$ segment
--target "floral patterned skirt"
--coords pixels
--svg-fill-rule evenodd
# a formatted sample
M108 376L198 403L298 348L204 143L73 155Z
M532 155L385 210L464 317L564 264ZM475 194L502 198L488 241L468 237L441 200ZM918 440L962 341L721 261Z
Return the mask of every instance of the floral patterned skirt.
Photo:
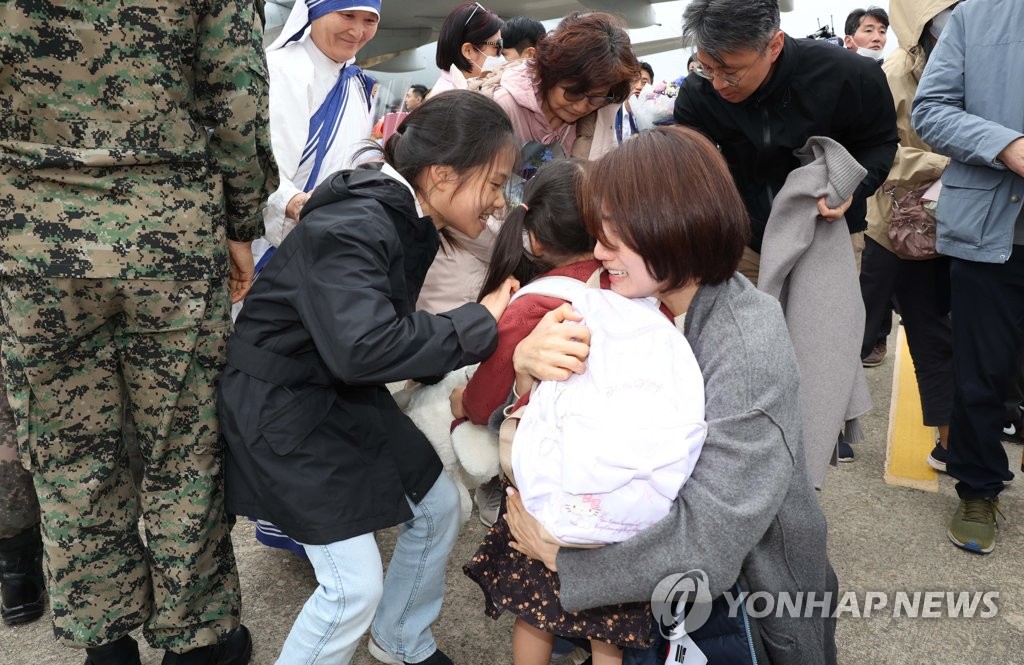
M504 497L499 515L470 562L463 566L463 572L481 586L485 596L485 612L495 620L507 610L531 625L551 634L566 638L585 638L607 642L623 648L646 648L653 643L653 618L649 603L634 603L594 608L574 613L565 612L559 601L560 589L559 577L541 562L516 551L510 546L511 533L504 518L505 502Z

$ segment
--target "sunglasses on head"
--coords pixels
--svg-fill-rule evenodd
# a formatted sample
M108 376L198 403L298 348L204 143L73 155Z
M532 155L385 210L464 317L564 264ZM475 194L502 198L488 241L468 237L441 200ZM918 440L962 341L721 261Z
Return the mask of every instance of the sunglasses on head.
M469 23L477 12L479 10L488 11L478 2L476 2L474 7L471 13L465 22L464 27L468 26Z

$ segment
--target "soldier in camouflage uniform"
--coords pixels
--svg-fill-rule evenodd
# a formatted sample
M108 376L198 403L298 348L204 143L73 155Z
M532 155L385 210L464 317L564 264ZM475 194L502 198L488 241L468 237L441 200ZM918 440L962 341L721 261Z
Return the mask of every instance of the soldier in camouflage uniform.
M262 235L261 204L276 187L276 169L269 148L266 68L254 3L234 0L94 0L90 2L7 0L0 4L0 304L3 313L2 352L10 402L16 414L20 460L35 476L56 640L87 649L89 664L138 663L137 645L127 634L140 625L150 645L167 651L163 663L245 663L252 652L249 634L239 623L239 586L223 502L222 448L215 409L215 383L225 360L225 341L230 327L229 296L240 299L252 278L251 240ZM120 430L125 407L135 423L145 471L137 499ZM139 502L145 527L145 543L138 532Z
M5 624L14 625L35 621L43 614L44 598L41 558L42 547L39 529L39 506L32 483L32 477L21 465L18 458L13 414L0 378L0 599L0 617Z

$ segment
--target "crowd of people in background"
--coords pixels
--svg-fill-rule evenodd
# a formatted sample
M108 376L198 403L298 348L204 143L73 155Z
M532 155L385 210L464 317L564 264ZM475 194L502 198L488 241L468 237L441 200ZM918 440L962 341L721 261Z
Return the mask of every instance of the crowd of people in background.
M662 662L683 639L659 627L651 593L662 580L683 571L703 570L712 632L687 635L713 662L819 664L838 660L832 613L754 617L727 611L722 594L814 592L837 600L838 582L826 552L827 525L817 497L830 465L852 461L870 403L864 369L884 363L895 313L905 330L926 426L936 430L928 464L955 479L959 500L946 529L952 544L977 554L994 551L1000 493L1014 476L1000 440L1024 440L1024 250L1024 55L1019 36L1024 4L994 0L899 0L850 12L842 39L798 39L781 30L778 0L690 0L681 33L694 50L671 85L636 57L622 19L599 10L570 13L549 30L531 17L503 18L479 2L457 3L439 26L435 82L410 85L397 108L383 109L374 77L356 63L383 24L381 0L297 0L279 35L264 47L261 18L252 2L146 2L139 8L3 5L0 18L14 39L0 39L0 356L0 609L6 625L36 621L49 603L57 642L86 651L86 665L139 665L137 628L168 665L244 665L251 657L230 533L235 519L253 519L257 540L307 559L318 581L280 648L280 665L349 663L367 631L369 655L387 665L452 663L433 636L452 564L481 586L488 616L515 615L509 649L516 665L546 665L555 651L584 645L595 664ZM641 349L641 361L682 368L664 384L651 371L628 388L663 395L677 379L690 402L655 434L679 442L655 462L624 443L663 413L656 398L627 403L636 422L619 430L601 423L613 409L571 396L596 375L614 325L601 323L601 306L664 341ZM461 525L459 483L399 399L466 368L473 377L441 396L452 433L474 426L490 444L495 468L471 488L485 535L470 561L450 560ZM373 533L400 524L397 544L385 567Z

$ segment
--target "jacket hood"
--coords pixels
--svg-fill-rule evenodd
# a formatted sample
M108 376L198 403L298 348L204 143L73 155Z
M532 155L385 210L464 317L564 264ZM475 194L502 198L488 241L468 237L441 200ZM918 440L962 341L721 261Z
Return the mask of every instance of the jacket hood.
M890 27L898 39L901 48L908 51L918 43L927 23L939 13L955 4L959 0L890 0L889 14L890 18Z
M495 79L495 84L500 83L501 87L505 89L520 106L543 117L543 112L532 72L527 60L523 59L510 63L499 71ZM484 82L485 87L488 82Z
M355 197L372 198L406 216L412 218L419 218L413 197L405 185L390 177L381 173L379 168L371 165L351 170L340 171L329 178L315 189L310 199L302 209L302 218L311 211L324 205Z

